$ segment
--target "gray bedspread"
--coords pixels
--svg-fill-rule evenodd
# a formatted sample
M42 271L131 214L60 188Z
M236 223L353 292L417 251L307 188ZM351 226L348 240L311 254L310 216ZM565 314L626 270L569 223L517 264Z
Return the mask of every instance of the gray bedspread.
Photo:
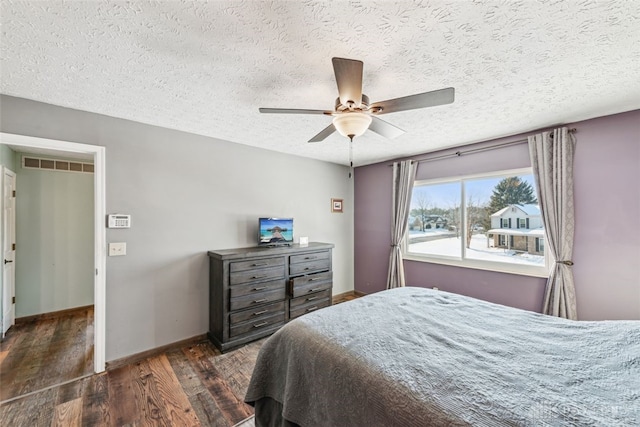
M256 425L275 425L272 410L281 410L284 419L302 426L448 426L469 425L494 426L640 426L640 321L570 321L498 305L446 292L407 287L381 292L305 315L287 324L265 342L260 352L245 400L257 406Z

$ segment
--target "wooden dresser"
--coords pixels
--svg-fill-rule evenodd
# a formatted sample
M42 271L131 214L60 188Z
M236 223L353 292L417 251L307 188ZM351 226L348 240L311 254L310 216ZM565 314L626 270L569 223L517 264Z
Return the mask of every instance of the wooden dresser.
M313 242L306 246L256 247L212 251L208 252L210 263L209 330L208 335L211 341L223 352L271 334L288 321L307 313L331 305L332 289L332 252L333 244Z

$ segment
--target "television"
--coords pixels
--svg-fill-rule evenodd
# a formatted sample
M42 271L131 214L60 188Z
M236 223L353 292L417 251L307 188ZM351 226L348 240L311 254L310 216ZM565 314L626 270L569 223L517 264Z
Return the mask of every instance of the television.
M259 218L259 246L293 245L293 218Z

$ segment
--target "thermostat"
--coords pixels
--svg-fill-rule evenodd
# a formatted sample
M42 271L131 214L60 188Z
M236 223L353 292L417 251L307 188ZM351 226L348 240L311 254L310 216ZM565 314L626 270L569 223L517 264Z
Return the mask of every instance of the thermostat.
M109 214L108 217L108 225L107 223L108 228L131 228L131 215L115 214Z

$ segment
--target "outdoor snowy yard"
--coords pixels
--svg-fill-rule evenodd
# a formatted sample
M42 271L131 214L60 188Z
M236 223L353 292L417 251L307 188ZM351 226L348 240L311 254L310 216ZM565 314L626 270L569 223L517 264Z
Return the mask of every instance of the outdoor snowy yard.
M501 248L487 248L487 238L485 234L474 234L472 237L470 247L466 249L466 258L473 259L500 262L504 262L528 265L544 266L544 256L537 255L533 255L526 253L518 253L512 250L508 250ZM461 237L451 237L439 238L434 240L415 243L410 243L408 246L409 252L450 257L460 258L461 250ZM439 230L432 233L428 232L420 233L411 233L409 237L414 238L418 236L435 236L443 233Z

